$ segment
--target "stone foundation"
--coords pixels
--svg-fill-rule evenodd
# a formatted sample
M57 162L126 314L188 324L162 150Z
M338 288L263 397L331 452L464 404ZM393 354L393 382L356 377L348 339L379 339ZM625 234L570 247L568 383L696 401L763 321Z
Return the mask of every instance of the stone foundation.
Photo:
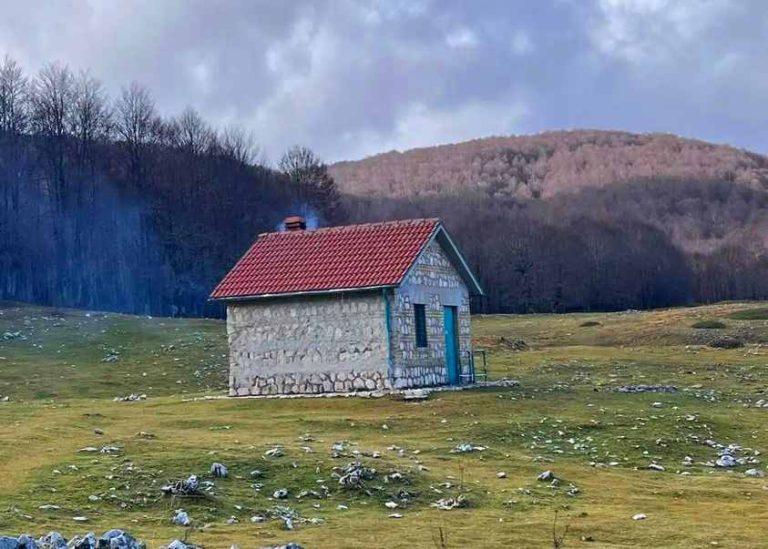
M392 388L386 371L331 371L312 373L296 373L274 374L262 377L258 376L254 377L247 383L240 383L237 388L230 388L230 396L259 396L285 394L305 394L338 393L361 391L387 390Z
M446 375L446 371L443 363L439 362L434 364L414 365L402 367L396 366L394 369L394 379L393 388L398 389L426 387L430 387L448 384Z

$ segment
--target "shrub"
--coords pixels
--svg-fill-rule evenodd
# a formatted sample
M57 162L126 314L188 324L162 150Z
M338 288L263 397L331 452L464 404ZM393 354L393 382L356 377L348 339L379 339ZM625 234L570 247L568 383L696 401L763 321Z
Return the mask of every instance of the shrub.
M748 309L734 312L728 317L736 320L768 320L768 307L764 308L760 308Z
M583 322L578 326L583 327L589 327L602 326L602 323L598 321L590 320L591 321L585 321Z
M693 323L690 327L697 329L722 329L726 328L726 324L722 322L715 320L704 320Z
M709 343L709 346L715 348L728 349L732 349L739 348L743 346L743 342L736 338L726 336L722 336L714 339Z

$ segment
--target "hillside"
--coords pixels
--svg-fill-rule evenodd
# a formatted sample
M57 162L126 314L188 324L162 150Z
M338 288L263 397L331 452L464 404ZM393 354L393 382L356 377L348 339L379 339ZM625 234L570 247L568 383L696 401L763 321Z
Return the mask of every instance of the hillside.
M331 166L331 172L343 192L355 195L371 195L397 197L454 192L459 189L479 190L492 196L550 197L560 193L648 178L715 180L736 182L757 190L768 190L768 157L726 146L664 134L637 134L613 131L577 130L544 133L528 136L493 137L454 144L415 149L403 152L392 151L356 161L339 162Z
M768 157L724 146L666 135L640 135L618 132L574 131L548 133L526 137L498 137L445 146L382 154L359 161L338 163L330 168L341 189L347 194L346 206L351 220L362 221L419 216L441 216L459 243L487 289L487 298L475 309L490 312L514 312L646 308L734 299L768 299Z
M200 547L264 547L296 542L305 547L552 547L552 525L557 510L559 533L568 524L565 546L634 547L763 547L768 516L766 479L746 475L749 469L765 470L768 315L765 304L734 303L643 312L472 317L476 346L488 349L490 376L516 378L520 386L438 393L419 403L389 398L226 399L226 329L222 321L155 318L0 304L0 494L0 535L59 531L65 536L122 527L155 548L178 538ZM361 489L346 488L338 481L338 471L356 461L375 471ZM162 485L197 474L204 489L196 496L163 496ZM665 392L626 393L619 387L639 384L669 386ZM467 503L461 509L435 509L433 503L461 495ZM737 462L732 468L712 466L727 445ZM744 343L737 349L713 348L710 343L725 336ZM175 509L185 509L192 521L190 528L172 524ZM221 462L230 470L228 478L214 478L209 472L212 462ZM560 483L537 481L538 474L551 469ZM507 342L523 338L529 348L516 352ZM146 400L113 401L130 393L146 395ZM485 448L481 451L454 452L459 444ZM293 531L284 527L286 512L293 516ZM693 328L701 320L721 328ZM282 500L273 495L281 488L289 492ZM631 520L636 513L646 513L647 520ZM446 544L433 543L442 530ZM283 456L266 454L278 446Z

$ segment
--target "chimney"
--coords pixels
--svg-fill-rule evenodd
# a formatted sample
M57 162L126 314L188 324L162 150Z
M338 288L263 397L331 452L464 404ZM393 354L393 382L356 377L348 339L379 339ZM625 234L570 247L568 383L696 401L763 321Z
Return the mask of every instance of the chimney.
M306 222L304 218L300 216L290 216L284 219L284 226L286 231L301 231L306 230Z

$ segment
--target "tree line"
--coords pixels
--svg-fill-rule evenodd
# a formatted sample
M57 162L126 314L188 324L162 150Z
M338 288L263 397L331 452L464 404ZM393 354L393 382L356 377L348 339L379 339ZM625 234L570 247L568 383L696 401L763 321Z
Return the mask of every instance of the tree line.
M490 197L482 191L468 189L452 194L393 199L345 197L345 206L352 220L363 221L401 217L441 217L481 280L487 295L473 304L475 312L514 313L641 309L738 299L768 299L768 193L728 182L654 178L597 188L589 188L544 199Z
M285 216L296 211L315 212L325 222L334 221L339 196L324 164L306 148L294 147L281 160L284 171L266 166L251 134L237 125L215 130L190 107L174 118L161 117L149 91L134 83L123 88L117 98L109 98L100 82L87 72L75 73L66 66L49 64L32 78L9 56L0 65L0 298L53 305L166 315L221 315L221 307L206 300L212 287L259 233L274 230Z
M657 177L543 196L490 192L484 187L464 187L434 194L366 197L340 194L327 166L309 149L293 146L273 168L264 161L253 135L238 125L215 129L190 107L174 118L161 116L148 89L130 83L111 99L94 76L52 63L30 77L8 56L0 66L0 299L155 315L221 316L222 306L206 300L212 288L260 233L275 230L286 215L301 213L323 225L414 217L441 216L482 281L488 295L472 304L477 312L548 312L646 308L731 299L768 299L768 193L732 181Z

